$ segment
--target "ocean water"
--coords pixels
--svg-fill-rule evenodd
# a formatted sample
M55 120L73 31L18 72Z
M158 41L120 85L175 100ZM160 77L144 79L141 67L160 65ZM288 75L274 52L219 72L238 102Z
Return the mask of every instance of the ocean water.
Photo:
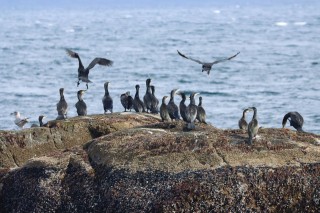
M20 111L23 116L30 117L30 123L37 123L37 118L41 113L47 116L46 121L55 119L57 115L56 104L59 100L59 88L64 86L66 99L69 105L69 117L76 116L76 110L74 106L77 101L76 91L86 88L84 83L76 86L78 62L66 55L65 48L69 48L79 53L85 66L89 64L94 57L104 57L114 61L114 65L110 67L95 66L89 74L92 83L84 97L88 107L88 114L103 114L103 108L101 100L104 94L104 81L111 81L109 89L114 101L114 112L123 111L119 95L129 90L134 96L136 83L141 85L140 98L145 94L145 79L151 78L159 100L173 89L177 88L188 93L197 91L201 94L209 123L219 128L237 128L243 109L254 105L258 110L258 119L261 126L280 128L283 115L290 111L299 111L305 119L304 130L320 134L320 116L319 112L320 100L320 14L317 5L278 4L263 6L235 5L189 8L117 9L113 10L91 9L39 9L35 10L7 9L0 14L0 68L1 78L0 107L0 130L17 129L13 122L14 118L9 114L14 111ZM177 49L189 56L205 61L211 61L241 52L234 60L215 65L209 76L201 71L201 65L181 57L177 53ZM179 103L180 97L176 95L175 102ZM252 114L248 113L247 120L251 119Z

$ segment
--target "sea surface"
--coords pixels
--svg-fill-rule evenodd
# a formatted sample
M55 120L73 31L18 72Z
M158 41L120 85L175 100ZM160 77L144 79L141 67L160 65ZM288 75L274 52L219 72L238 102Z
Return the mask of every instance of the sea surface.
M249 5L229 5L206 7L186 8L180 7L132 9L36 9L5 9L0 14L0 110L0 130L18 129L13 122L14 118L10 113L18 110L24 117L30 117L30 122L27 127L36 122L40 114L46 115L46 121L55 119L57 115L56 104L59 100L59 88L65 88L65 96L69 106L68 117L76 116L77 90L86 88L85 82L76 87L78 60L66 56L65 47L77 51L86 67L96 57L104 57L114 61L114 65L110 67L97 66L92 69L89 76L92 82L84 98L88 108L88 114L103 114L103 108L101 100L104 94L103 82L110 81L109 90L114 101L114 112L124 111L120 101L120 95L128 90L134 96L136 83L141 85L140 98L145 94L145 79L151 78L159 100L173 89L178 88L186 93L199 92L203 99L203 105L206 111L208 122L217 127L225 129L237 128L243 109L254 106L258 109L258 119L261 126L280 128L283 116L290 111L297 111L303 115L305 122L304 127L305 131L320 134L320 23L319 2L312 5L295 4ZM240 51L239 55L232 60L214 66L210 75L201 72L201 65L181 57L177 53L177 49L188 56L205 61L212 61L230 56ZM181 99L177 95L174 100L178 104ZM247 120L251 119L253 113L248 113Z

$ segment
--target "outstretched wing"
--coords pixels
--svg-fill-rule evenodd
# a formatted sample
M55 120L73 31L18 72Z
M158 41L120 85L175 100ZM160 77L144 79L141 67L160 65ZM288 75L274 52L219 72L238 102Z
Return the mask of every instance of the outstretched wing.
M108 59L102 58L95 58L89 65L86 69L89 70L91 69L97 64L105 66L112 66L113 63L114 62Z
M178 54L184 58L191 60L200 64L204 64L205 63L200 61L186 56L177 50Z
M230 60L236 57L240 52L238 52L238 53L228 58L221 59L213 62L211 63L212 65L215 64L229 60Z
M78 54L77 53L72 51L73 50L67 49L66 50L67 54L71 57L73 58L77 58Z

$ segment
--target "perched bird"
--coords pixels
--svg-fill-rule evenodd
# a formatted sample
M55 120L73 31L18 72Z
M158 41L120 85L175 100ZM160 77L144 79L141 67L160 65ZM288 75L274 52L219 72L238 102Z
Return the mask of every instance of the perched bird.
M221 59L219 60L217 60L213 62L202 62L198 60L186 56L177 50L178 54L184 58L191 60L198 63L202 65L202 72L207 72L208 76L209 75L213 65L218 63L233 59L234 58L241 52L239 52L236 54L230 57Z
M257 109L254 107L250 107L248 108L251 112L253 109L254 113L252 119L249 123L248 126L248 131L249 139L248 141L249 145L252 145L252 141L254 137L255 138L258 132L259 128L259 124L257 118Z
M137 85L135 86L136 90L135 96L133 100L133 108L134 108L136 112L145 112L145 107L143 101L141 101L141 99L139 97L139 91L140 87L141 86Z
M143 98L144 104L146 108L147 112L149 112L149 109L151 113L152 98L152 94L150 85L151 81L151 80L149 77L146 81L146 92Z
M79 86L80 82L81 81L86 83L87 88L88 90L88 83L92 83L91 82L88 77L90 69L91 69L97 64L107 66L112 66L113 63L114 62L108 59L96 57L89 65L87 68L84 68L84 67L80 58L79 54L69 49L66 49L67 54L71 57L73 58L77 58L79 62L78 73L78 79L77 86Z
M120 99L121 103L125 110L125 113L127 109L131 111L131 110L133 106L133 100L132 96L131 96L129 91L125 92L127 93L121 94Z
M109 94L108 88L109 82L105 82L104 86L105 92L104 97L103 95L102 101L104 110L104 114L106 114L108 110L112 113L113 111L113 100L111 96Z
M56 119L56 120L65 119L67 118L67 115L68 105L64 97L64 88L60 88L59 90L60 94L60 99L58 103L56 105L57 110L58 114L57 118Z
M39 124L39 126L37 124L32 124L31 127L39 127L40 126L41 127L42 127L46 124L43 124L43 118L45 118L45 116L44 115L40 115L38 118Z
M180 92L178 93L182 98L182 99L179 104L180 116L181 114L182 119L186 122L187 122L186 113L186 109L187 107L185 103L186 99L186 96L184 92Z
M206 113L203 107L202 106L202 98L200 95L199 100L199 102L197 110L197 117L196 115L197 120L201 123L207 124L206 121Z
M187 127L187 129L192 130L190 129L195 129L195 125L194 122L197 116L197 107L195 103L195 96L199 94L200 93L194 93L194 92L190 94L190 104L187 106L186 111Z
M155 86L153 85L149 86L151 87L152 96L151 109L151 113L155 113L155 114L159 113L158 104L159 106L159 100L156 98L155 93Z
M287 120L289 120L290 124L290 126L293 126L297 131L302 132L303 132L302 125L303 127L304 120L302 116L297 112L290 112L286 114L283 119L282 123L282 127L284 128L286 124Z
M167 105L167 109L169 113L171 119L180 120L179 110L178 106L174 103L174 96L179 89L175 89L171 91L170 95L170 99Z
M168 112L166 103L165 102L166 98L168 98L168 96L164 96L162 100L162 103L160 107L160 115L163 123L165 121L169 121L171 120Z
M83 99L82 97L85 92L85 90L79 90L77 93L78 101L75 105L76 107L78 116L83 116L87 115L87 108L86 104Z
M240 129L247 130L248 126L248 124L245 118L246 114L246 112L250 109L245 109L243 112L243 114L241 118L238 123Z
M15 116L15 118L14 123L21 128L23 128L25 124L29 122L28 119L30 118L22 118L19 112L17 111L14 112L10 114Z

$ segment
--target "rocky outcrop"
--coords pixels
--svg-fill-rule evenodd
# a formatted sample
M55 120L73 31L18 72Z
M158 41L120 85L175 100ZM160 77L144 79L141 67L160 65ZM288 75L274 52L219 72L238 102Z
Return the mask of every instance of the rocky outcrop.
M241 130L221 130L209 125L197 124L195 131L187 131L183 122L163 122L155 115L128 113L125 114L100 115L71 119L67 121L53 121L50 128L28 129L16 132L2 132L0 137L2 146L0 159L3 166L0 170L0 205L3 212L174 212L285 212L319 212L320 206L320 135L300 133L286 129L259 129L259 136L251 147L246 144L247 134ZM37 132L37 137L24 137L20 135L32 135L33 131ZM16 159L9 158L13 152ZM24 153L23 157L16 157L20 153ZM20 149L14 153L14 148Z

